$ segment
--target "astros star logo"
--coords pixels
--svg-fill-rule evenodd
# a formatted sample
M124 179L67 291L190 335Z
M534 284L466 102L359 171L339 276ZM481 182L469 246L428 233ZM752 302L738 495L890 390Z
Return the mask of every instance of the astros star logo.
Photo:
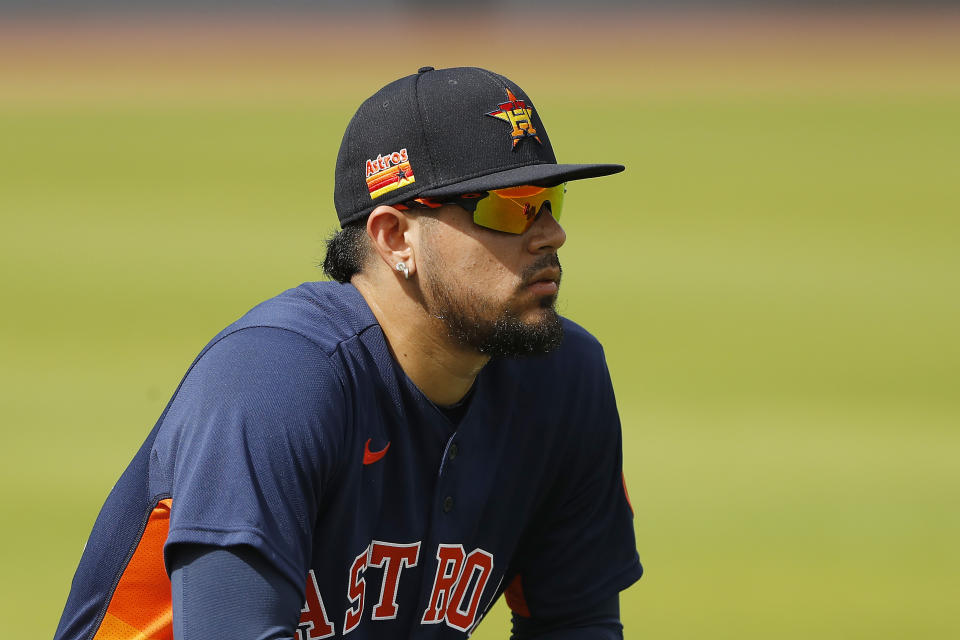
M486 115L503 120L512 127L511 136L513 142L511 147L515 148L521 139L531 137L542 144L532 123L533 108L527 106L524 100L517 99L510 89L506 89L508 100L498 105L498 109L488 113Z

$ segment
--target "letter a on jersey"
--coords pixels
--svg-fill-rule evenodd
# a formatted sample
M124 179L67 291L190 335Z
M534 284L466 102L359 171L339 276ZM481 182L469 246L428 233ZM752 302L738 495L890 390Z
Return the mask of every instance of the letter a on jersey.
M298 640L319 640L333 636L335 632L334 626L329 620L317 583L314 571L312 568L308 574L305 592L305 603L301 611L301 615L297 632Z

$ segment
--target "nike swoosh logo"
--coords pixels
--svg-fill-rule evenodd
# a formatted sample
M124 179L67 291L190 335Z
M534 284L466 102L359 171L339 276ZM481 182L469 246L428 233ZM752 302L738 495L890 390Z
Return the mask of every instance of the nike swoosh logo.
M365 444L364 450L363 463L365 465L369 465L375 463L383 458L390 446L390 442L388 441L385 447L381 450L374 452L371 451L369 447L372 439L368 439Z

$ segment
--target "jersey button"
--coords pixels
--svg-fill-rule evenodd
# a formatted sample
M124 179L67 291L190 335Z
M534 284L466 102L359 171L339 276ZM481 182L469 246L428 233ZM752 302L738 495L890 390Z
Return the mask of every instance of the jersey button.
M448 456L448 460L452 461L458 456L459 450L457 443L452 443L449 449Z
M449 513L453 508L454 504L454 500L452 496L448 496L444 498L442 508L444 513Z

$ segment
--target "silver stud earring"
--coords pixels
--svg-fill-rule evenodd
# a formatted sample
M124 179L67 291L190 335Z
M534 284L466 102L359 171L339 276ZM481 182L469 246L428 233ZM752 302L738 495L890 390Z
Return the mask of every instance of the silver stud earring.
M404 262L398 262L395 267L395 269L403 274L405 279L409 281L410 273L407 264Z

